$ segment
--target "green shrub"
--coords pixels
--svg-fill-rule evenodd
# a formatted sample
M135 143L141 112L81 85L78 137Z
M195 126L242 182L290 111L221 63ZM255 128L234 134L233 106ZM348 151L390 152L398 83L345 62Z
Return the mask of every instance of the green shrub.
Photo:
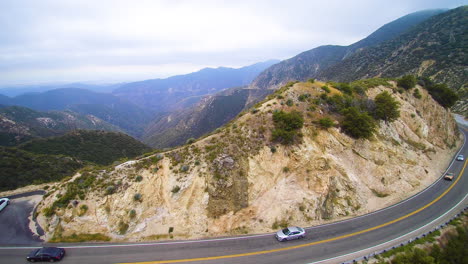
M48 208L44 208L43 211L42 211L45 217L50 217L55 214L54 209L53 207L46 207Z
M86 204L82 204L79 208L80 209L78 215L79 216L83 216L88 210L88 206Z
M342 128L345 133L354 138L367 138L371 137L375 130L375 124L373 119L367 112L363 112L359 111L356 107L349 107L343 111L344 115L344 119L341 125Z
M187 165L182 165L180 169L181 172L187 172L188 171L190 167Z
M113 185L108 186L106 187L106 191L105 191L107 195L110 195L114 193L116 189L117 188Z
M189 138L188 140L187 138L186 144L189 145L194 143L195 141L195 139L193 138Z
M456 93L452 90L448 88L446 84L435 84L430 86L426 87L429 93L433 98L436 101L442 106L446 108L449 108L453 106L459 98L458 97Z
M301 94L298 98L299 101L304 102L309 98L310 98L310 94Z
M181 187L177 185L173 187L171 191L173 194L174 192L174 194L179 192L181 188L179 188Z
M303 127L304 120L300 112L294 111L287 113L282 111L278 111L273 113L273 119L275 128L272 132L272 139L278 141L284 144L289 144L293 143L297 135L299 130Z
M131 211L130 209L129 216L131 219L135 218L136 214L136 212L133 208Z
M276 153L277 149L275 146L271 146L270 149L272 153Z
M276 220L275 221L272 225L272 229L276 230L280 228L282 229L288 227L289 225L288 221L285 219L284 219L280 221Z
M335 87L341 91L346 94L351 95L353 94L353 88L347 83L338 83L334 85L336 86Z
M326 92L326 93L330 93L331 91L329 87L325 85L320 88Z
M331 118L327 117L325 117L320 119L316 122L318 123L320 127L325 128L329 128L333 126L334 126L334 122Z
M121 221L120 221L118 225L118 232L120 235L124 235L127 231L129 227L128 223Z
M422 97L421 93L420 93L419 89L415 89L413 93L413 96L418 99L421 99Z
M309 83L314 83L315 81L315 79L313 78L309 79L308 80Z
M408 90L416 86L417 82L417 80L415 76L413 75L406 75L401 78L397 80L397 84L398 86L403 88L407 90Z
M399 102L398 102L386 91L384 91L376 96L375 99L375 103L376 107L375 111L375 115L377 119L383 120L387 122L391 122L399 118L400 114L399 109Z
M174 231L174 227L169 227L168 233L172 233Z
M135 179L136 182L141 182L143 179L144 178L140 175L138 175Z
M142 195L139 193L135 193L133 197L134 201L141 201L142 199Z
M292 106L293 104L293 100L292 99L288 99L286 102L287 107L288 106Z

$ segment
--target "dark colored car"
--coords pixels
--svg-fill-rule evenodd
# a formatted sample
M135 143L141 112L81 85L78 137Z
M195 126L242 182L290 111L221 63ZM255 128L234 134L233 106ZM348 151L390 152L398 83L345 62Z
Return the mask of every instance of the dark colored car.
M66 251L62 248L52 247L44 247L42 248L36 249L31 252L26 259L31 262L37 262L44 261L53 262L61 260L64 256Z

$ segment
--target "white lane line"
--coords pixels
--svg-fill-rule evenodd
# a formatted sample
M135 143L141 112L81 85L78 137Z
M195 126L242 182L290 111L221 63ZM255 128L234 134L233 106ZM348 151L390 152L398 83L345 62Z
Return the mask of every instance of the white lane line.
M467 193L462 200L461 200L454 206L442 215L432 221L421 227L408 233L389 241L384 242L375 246L364 249L354 252L339 256L314 262L307 263L309 264L313 264L320 263L328 261L331 261L335 259L342 258L355 254L363 256L368 254L360 254L361 252L368 251L376 251L372 249L376 249L386 244L390 244L406 236L408 236L420 230L425 228L430 225L431 225L435 222L439 221L440 219L444 217L461 204L468 197ZM387 248L391 246L396 244L392 244L387 247Z

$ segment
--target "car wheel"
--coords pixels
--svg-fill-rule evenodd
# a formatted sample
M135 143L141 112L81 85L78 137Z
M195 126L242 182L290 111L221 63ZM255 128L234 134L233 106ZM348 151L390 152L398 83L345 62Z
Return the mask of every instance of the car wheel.
M287 240L287 238L284 238L280 241L282 242L286 242Z
M49 262L55 262L55 260L54 259L50 259Z
M299 237L301 239L305 237L306 236L302 235Z
M31 262L35 262L35 260L33 259L31 259L27 261Z

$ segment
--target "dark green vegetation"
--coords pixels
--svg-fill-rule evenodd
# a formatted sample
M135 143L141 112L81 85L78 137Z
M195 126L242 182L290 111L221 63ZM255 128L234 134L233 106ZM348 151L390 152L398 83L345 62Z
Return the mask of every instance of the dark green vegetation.
M400 116L399 108L399 104L386 90L375 97L375 103L376 107L375 112L375 116L379 119L383 120L387 122L391 122L395 120Z
M404 246L392 250L385 253L380 257L388 258L394 256L390 263L380 259L379 264L455 264L468 263L468 229L466 223L463 226L460 222L456 221L451 223L456 226L456 232L451 232L445 235L445 242L440 245L437 243L435 237L440 236L440 232L437 231L426 237L412 242ZM432 243L432 245L424 250L414 246L424 244L426 243ZM462 217L466 218L466 214Z
M83 166L82 162L74 158L61 156L45 155L38 155L14 148L10 148L0 147L0 183L1 181L0 191L4 191L14 189L31 184L37 184L61 180L64 177L72 175L75 171Z
M354 138L370 138L375 131L376 126L372 117L368 113L364 111L360 111L357 107L350 107L343 110L344 118L343 123L342 121L341 126L344 132Z
M41 139L35 139L17 147L23 150L38 154L61 155L72 157L80 160L102 165L108 165L117 160L124 158L133 158L151 150L149 147L127 135L122 133L118 133L101 131L89 131L82 130L69 133L63 136Z
M325 128L329 128L333 126L334 126L334 121L332 119L328 117L326 117L319 119L317 122L321 127L327 129Z
M340 125L343 131L350 136L357 139L362 138L370 138L377 127L376 121L381 120L388 122L394 122L400 115L399 104L395 98L389 93L385 91L377 95L374 100L369 99L364 92L370 87L381 85L390 86L386 79L374 78L376 79L368 79L350 83L336 83L330 82L331 85L340 90L343 94L335 94L332 96L327 96L327 94L321 94L320 98L316 103L325 102L330 113L340 116ZM324 128L332 127L333 121L328 118L323 118L316 121L315 123Z
M452 107L459 98L456 93L452 90L448 88L449 87L445 84L440 84L434 83L431 79L427 78L421 78L420 80L421 86L422 84L425 89L427 89L431 96L441 105L446 108L448 108Z
M411 75L406 75L397 80L397 85L407 90L413 88L414 88L417 83L417 80L415 76Z
M14 146L34 138L48 137L62 135L70 131L78 129L102 130L111 131L119 131L118 128L102 120L95 117L82 115L69 111L62 111L40 112L27 108L18 106L0 107L0 146Z
M121 133L117 133L100 131L75 131L66 135L44 139L36 139L14 148L10 148L0 147L0 169L0 183L1 181L0 191L9 190L31 184L36 184L61 180L66 177L72 175L79 169L88 164L108 165L117 160L127 158L133 158L151 149L127 135Z
M278 111L273 113L273 119L275 128L272 132L272 139L279 142L283 144L290 144L297 140L299 133L298 133L303 126L304 120L301 113L296 111L288 113L282 111Z

